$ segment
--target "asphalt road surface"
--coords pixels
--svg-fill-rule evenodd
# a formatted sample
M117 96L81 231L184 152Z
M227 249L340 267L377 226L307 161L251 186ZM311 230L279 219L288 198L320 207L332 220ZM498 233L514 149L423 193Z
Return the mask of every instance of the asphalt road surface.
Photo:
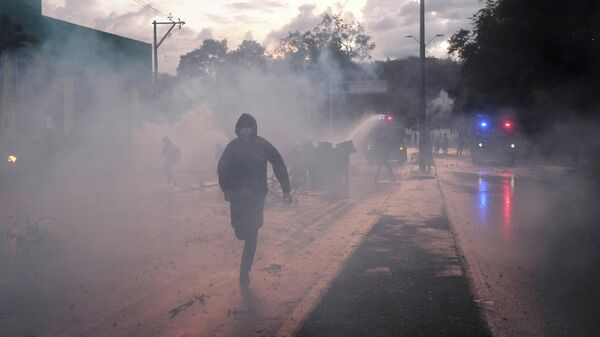
M444 197L454 232L467 264L474 292L492 331L497 336L598 336L600 325L597 314L600 303L600 240L598 221L600 215L598 194L593 191L591 182L572 173L564 167L524 164L518 164L514 167L497 166L492 163L476 166L466 158L436 158L437 168Z
M229 219L229 208L217 186L201 188L183 184L175 189L165 187L162 179L148 180L144 177L69 186L50 186L43 190L1 191L0 201L0 336L262 336L272 336L292 317L302 317L319 296L379 217L394 184L373 182L373 169L356 164L352 168L351 198L334 198L325 193L304 191L297 194L294 205L284 205L279 186L274 187L265 215L265 224L260 232L257 252L251 276L250 292L240 292L238 278L242 243L235 238ZM183 176L181 181L194 181Z

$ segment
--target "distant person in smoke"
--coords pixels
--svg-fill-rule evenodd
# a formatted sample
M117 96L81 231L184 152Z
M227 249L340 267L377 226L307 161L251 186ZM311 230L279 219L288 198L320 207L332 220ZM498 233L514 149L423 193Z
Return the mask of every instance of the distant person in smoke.
M441 139L441 146L443 153L444 156L448 156L449 140L447 133L444 132L443 136Z
M434 148L434 152L437 156L440 152L441 146L441 136L439 135L435 135L433 142Z
M377 167L376 173L374 178L375 182L378 182L380 173L382 167L386 168L389 174L391 181L395 183L396 179L390 162L390 158L392 151L392 143L388 137L380 136L376 138L373 151Z
M163 145L162 150L160 154L163 158L163 162L162 171L165 176L167 180L167 184L177 186L176 180L172 170L172 166L179 163L181 156L181 151L176 145L172 143L168 136L162 137Z
M431 136L429 139L425 139L424 149L424 153L419 153L419 155L422 155L424 161L425 167L427 171L430 171L433 164L433 154L431 140Z
M456 155L458 157L462 156L466 140L465 137L465 133L464 129L460 129L458 132L457 146Z
M235 127L235 132L238 137L230 142L226 147L218 163L219 184L224 194L225 200L230 203L231 217L231 224L235 232L237 239L245 241L241 260L239 282L243 288L248 287L250 282L249 275L256 250L258 232L263 223L263 216L265 199L268 191L267 178L267 171L268 161L273 167L274 173L282 188L284 201L289 204L293 201L290 194L291 190L287 168L281 156L275 147L265 139L257 135L257 123L254 117L248 114L242 114Z

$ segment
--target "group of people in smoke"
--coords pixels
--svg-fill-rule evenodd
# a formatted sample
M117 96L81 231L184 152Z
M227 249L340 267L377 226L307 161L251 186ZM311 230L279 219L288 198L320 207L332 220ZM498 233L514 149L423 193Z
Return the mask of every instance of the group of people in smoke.
M357 152L351 140L337 144L334 148L333 143L325 142L321 142L315 147L309 140L302 144L293 146L287 157L290 159L290 172L292 184L295 189L304 186L314 190L324 190L335 196L344 197L349 195L349 186L350 154Z
M244 246L240 266L239 282L242 287L248 287L250 282L249 276L256 250L258 231L262 227L265 202L268 191L267 173L268 163L270 163L283 192L283 201L288 204L292 203L290 177L283 159L278 150L264 138L258 136L258 127L256 119L248 114L242 114L235 127L236 138L231 141L224 149L219 146L218 153L222 153L218 159L218 180L225 199L230 205L231 224L238 239L244 241ZM338 144L334 149L331 143L322 142L315 148L309 141L300 146L293 148L289 157L292 162L290 173L294 179L295 188L305 185L315 189L326 189L347 195L349 190L349 174L350 154L357 151L351 141ZM163 172L169 184L177 185L171 167L180 161L181 151L168 137L164 137L161 155L163 159Z
M290 174L278 150L268 141L258 135L258 127L256 119L248 114L242 114L235 127L236 138L231 141L224 149L219 146L218 153L222 153L218 159L218 182L226 200L230 205L231 224L234 230L236 238L245 242L240 265L239 283L244 288L248 287L250 282L250 274L256 250L258 231L262 227L265 202L268 191L267 170L270 162L283 192L283 201L288 204L292 203L290 175L295 188L302 186L329 191L338 196L348 196L349 190L350 154L357 152L352 141L343 142L334 146L327 142L322 142L316 147L308 141L293 148L287 157L291 160ZM164 137L161 155L163 159L163 172L169 184L177 185L171 166L180 161L181 151L168 137ZM376 145L376 152L378 171L383 167L387 168L392 179L396 179L389 163L389 146L383 142Z
M433 140L434 148L434 153L439 156L441 150L443 155L448 156L449 140L447 133L445 132L441 135L439 134L434 136Z

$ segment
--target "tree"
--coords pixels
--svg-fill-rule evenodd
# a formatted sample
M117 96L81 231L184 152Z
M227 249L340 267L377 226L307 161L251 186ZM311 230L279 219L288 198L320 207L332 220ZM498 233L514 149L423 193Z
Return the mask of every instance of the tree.
M10 17L6 14L2 14L0 17L0 53L6 50L13 50L21 48L28 47L35 45L39 42L37 39L31 35L27 34L23 29L21 25L14 23Z
M264 66L265 58L265 48L257 42L252 40L244 40L237 49L229 53L229 58L233 63L249 68L259 68Z
M364 29L360 23L352 22L347 22L339 16L326 14L325 13L320 24L309 31L302 33L298 31L288 33L287 37L282 39L279 50L289 59L296 62L304 61L309 59L313 62L318 62L320 58L324 53L328 53L330 57L341 65L347 65L353 61L363 61L371 58L370 52L375 48L375 44L371 41L371 37L365 33Z
M510 105L521 110L521 117L525 127L532 132L540 131L543 121L549 122L565 115L565 111L583 115L596 113L600 104L600 99L595 92L600 85L600 8L595 0L531 0L527 1L513 0L487 0L485 6L473 17L473 31L461 30L451 37L448 51L463 61L462 78L464 106L468 108Z
M179 65L177 71L179 76L190 77L200 77L216 79L218 70L226 60L227 52L228 49L226 40L219 41L212 39L206 39L203 42L201 47L181 56Z

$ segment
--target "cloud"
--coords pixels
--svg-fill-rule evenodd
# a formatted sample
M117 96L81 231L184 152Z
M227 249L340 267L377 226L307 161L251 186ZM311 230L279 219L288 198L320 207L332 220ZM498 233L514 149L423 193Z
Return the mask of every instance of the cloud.
M48 10L50 15L61 19L67 21L84 25L92 21L102 13L98 9L98 0L65 0L63 5L59 5L54 1L44 5L44 8Z
M254 16L242 15L237 15L234 17L236 22L245 24L250 25L266 24L269 22L268 21Z
M96 29L144 41L148 41L151 37L152 27L149 23L154 19L154 15L143 9L119 14L113 12L106 16L101 16L96 18L92 26Z
M212 14L206 14L206 16L209 20L218 24L225 25L229 24L233 22L233 20L232 18L228 16L224 16Z
M400 58L418 55L419 45L412 39L405 38L406 35L418 36L419 32L420 2L413 0L368 0L363 9L363 24L368 32L372 37L377 46L372 54L376 59L391 58ZM426 41L436 34L444 34L443 38L436 39L427 47L429 55L434 55L440 57L446 56L444 46L447 46L447 41L453 33L464 27L470 27L470 19L482 6L479 0L428 0L426 4Z
M321 12L317 12L317 6L313 4L306 4L298 7L298 14L289 22L276 30L272 30L266 37L263 42L263 45L268 49L273 49L279 46L281 39L285 38L289 33L297 31L304 32L310 30L316 26L321 22L323 15L334 13L331 7ZM336 12L336 14L341 15L342 18L349 21L355 21L355 16L349 11ZM339 4L337 8L341 8Z
M289 10L287 1L267 0L239 0L226 3L212 8L210 13L202 15L206 19L201 26L197 19L194 26L191 21L181 30L175 30L158 52L162 71L175 72L180 56L198 47L205 38L222 38L227 37L233 50L236 46L231 43L240 40L246 32L252 31L255 38L262 39L264 46L268 49L273 49L279 46L280 40L295 30L303 32L311 29L320 23L323 14L340 13L346 19L355 20L354 13L344 9L349 7L349 1L330 2L332 7L323 9L314 2L299 6L295 15L286 23L268 32L269 23L265 20ZM419 2L415 0L364 0L364 6L357 1L352 2L355 13L362 7L362 23L377 45L372 54L376 59L399 58L418 55L418 45L414 40L403 37L411 34L417 36L419 32ZM101 30L148 42L152 42L152 27L149 23L157 16L153 12L146 10L132 2L130 6L124 5L111 12L103 0L45 0L44 5L45 14L64 20ZM480 0L430 0L426 1L427 19L426 35L430 37L436 34L445 34L444 39L437 39L428 46L428 54L438 56L444 56L448 38L460 28L470 26L470 19L482 6ZM226 9L225 13L219 10L219 6Z
M63 5L58 5L55 1L50 3L45 7L47 15L103 31L150 43L153 39L153 29L151 22L156 18L156 14L141 7L131 11L107 13L100 11L99 0L66 0ZM174 73L178 65L180 56L200 46L204 39L213 38L213 31L208 28L203 28L198 31L185 26L181 30L175 29L160 48L158 54L160 71ZM160 39L169 27L163 26L158 29Z
M243 1L231 3L226 6L228 9L236 11L273 11L288 7L289 6L285 3L277 1L261 0L256 0L252 1Z

